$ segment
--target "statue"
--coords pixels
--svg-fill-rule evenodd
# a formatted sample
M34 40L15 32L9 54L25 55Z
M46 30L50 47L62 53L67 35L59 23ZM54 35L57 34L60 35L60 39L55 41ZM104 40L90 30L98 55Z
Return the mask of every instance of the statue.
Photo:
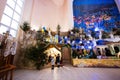
M1 46L0 44L1 48L0 46L1 52L6 58L9 54L15 55L16 51L17 50L12 48L16 48L16 42L14 42L14 38L9 34L9 31L5 31L7 32L2 34L4 35L0 35L0 40Z
M99 39L102 39L102 31L100 29L99 34Z
M110 33L110 38L113 39L114 37L113 33L111 31Z
M0 43L1 43L0 47L1 51L1 53L4 53L7 43L7 39L9 35L9 31L5 31L7 32L2 34L4 35L1 36L1 42Z
M10 51L12 55L15 55L16 51L17 43L15 38L14 37L11 45L10 50Z
M51 32L50 27L48 33L48 34L50 38L50 42L52 43L53 42Z

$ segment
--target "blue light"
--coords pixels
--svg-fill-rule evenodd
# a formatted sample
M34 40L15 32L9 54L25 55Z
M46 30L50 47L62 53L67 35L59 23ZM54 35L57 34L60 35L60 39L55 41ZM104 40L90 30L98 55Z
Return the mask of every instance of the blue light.
M99 28L97 27L96 26L95 31L99 31Z
M90 41L87 41L87 43L90 43Z
M92 49L92 46L88 46L89 49Z

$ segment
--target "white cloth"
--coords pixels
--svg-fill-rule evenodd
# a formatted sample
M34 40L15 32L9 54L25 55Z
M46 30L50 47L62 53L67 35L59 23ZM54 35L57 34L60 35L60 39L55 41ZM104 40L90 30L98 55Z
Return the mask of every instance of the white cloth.
M10 50L12 42L13 39L10 37L9 37L5 40L6 42L6 49L5 47L4 55L5 57L9 55L10 54Z
M8 49L6 49L4 53L4 57L6 57L10 54L10 50Z
M54 65L55 63L54 57L52 57L51 60L51 65Z
M97 45L96 40L93 40L93 47L96 47Z
M11 46L11 47L10 51L12 55L15 55L16 53L16 49L17 45L16 42L13 42Z
M118 52L117 55L118 58L120 58L120 52Z

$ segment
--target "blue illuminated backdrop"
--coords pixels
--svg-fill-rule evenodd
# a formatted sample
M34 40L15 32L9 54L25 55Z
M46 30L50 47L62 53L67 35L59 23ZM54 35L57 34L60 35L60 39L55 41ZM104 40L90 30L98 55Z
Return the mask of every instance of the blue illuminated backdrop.
M120 14L116 5L115 1L113 0L74 0L73 5L74 23L74 27L79 28L81 27L85 32L89 34L89 32L102 30L106 32L110 32L113 28L120 28Z

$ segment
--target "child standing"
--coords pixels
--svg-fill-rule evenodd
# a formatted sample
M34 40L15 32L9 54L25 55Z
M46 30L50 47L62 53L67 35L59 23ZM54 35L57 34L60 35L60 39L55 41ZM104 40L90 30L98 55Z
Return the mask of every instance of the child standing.
M53 56L51 56L51 66L52 64L51 69L54 70L55 61Z

